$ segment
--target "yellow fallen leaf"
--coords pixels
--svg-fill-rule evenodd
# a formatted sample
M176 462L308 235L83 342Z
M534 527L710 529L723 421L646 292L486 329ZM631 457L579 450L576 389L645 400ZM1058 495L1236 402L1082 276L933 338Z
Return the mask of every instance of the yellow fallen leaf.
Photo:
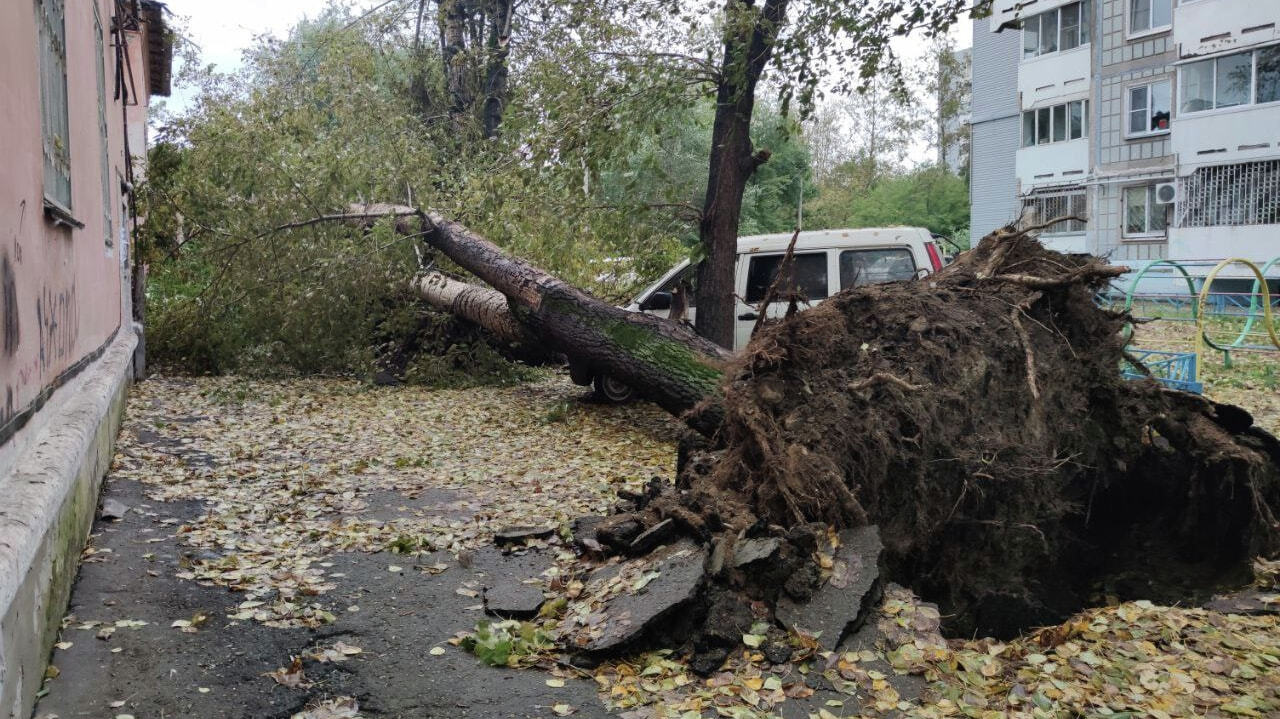
M430 655L437 656L443 655L447 652L443 647L437 646L432 648L429 652Z
M562 679L556 678L545 680L545 684L549 687L556 688L561 688L565 686L565 681Z

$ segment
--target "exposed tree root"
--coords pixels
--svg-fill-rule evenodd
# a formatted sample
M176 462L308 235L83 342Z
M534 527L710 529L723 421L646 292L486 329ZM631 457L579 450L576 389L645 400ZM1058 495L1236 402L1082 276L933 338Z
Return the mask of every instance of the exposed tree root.
M1121 379L1123 314L1100 310L1092 298L1103 283L1123 271L1090 257L1052 253L1026 234L1006 229L928 280L856 288L762 331L727 374L723 425L709 456L685 461L676 486L621 508L644 528L671 516L709 546L769 535L787 539L770 572L724 572L717 585L770 605L784 595L791 573L814 572L806 540L794 541L796 528L880 525L887 577L942 605L949 630L1007 635L1057 621L1078 609L1114 597L1184 602L1248 580L1251 560L1280 550L1280 442L1257 427L1245 411L1166 389L1153 381Z

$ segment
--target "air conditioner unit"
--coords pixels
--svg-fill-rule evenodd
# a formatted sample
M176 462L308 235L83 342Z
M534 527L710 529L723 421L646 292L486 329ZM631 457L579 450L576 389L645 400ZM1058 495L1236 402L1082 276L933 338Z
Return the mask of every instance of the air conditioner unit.
M1173 182L1155 184L1154 194L1156 203L1163 204L1171 204L1181 199L1179 195L1177 183Z

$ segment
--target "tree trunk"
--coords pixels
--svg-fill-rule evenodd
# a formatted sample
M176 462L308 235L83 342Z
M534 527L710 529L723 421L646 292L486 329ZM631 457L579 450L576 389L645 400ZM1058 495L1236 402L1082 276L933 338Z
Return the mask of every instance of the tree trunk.
M696 327L700 335L725 347L732 347L734 335L735 273L738 230L746 184L759 165L768 160L768 151L755 152L749 135L757 85L770 58L779 30L785 19L787 0L768 0L757 14L748 0L731 0L726 9L725 51L717 91L717 105L713 129L708 182L700 227L700 237L706 256L698 271ZM747 31L730 16L735 12L755 12L755 20Z
M508 81L508 67L509 45L514 0L492 0L487 9L488 32L482 124L485 139L492 139L496 137L505 111Z
M441 21L442 37L442 58L449 97L449 112L456 122L462 121L473 106L474 100L469 76L465 42L466 4L465 0L441 0L439 9Z
M438 272L427 272L412 280L412 287L421 298L437 309L451 313L486 329L501 341L516 345L537 346L541 342L513 316L503 295L495 290L465 283Z
M476 288L433 274L415 281L417 292L435 306L457 313L502 337L521 336L527 343L530 334L546 348L566 355L580 371L613 376L636 389L638 395L685 419L693 429L710 436L718 429L721 419L719 382L730 352L677 323L640 313L629 312L591 296L523 260L511 256L463 226L433 213L420 215L428 226L422 238L433 247L498 291ZM505 297L507 312L499 309L498 293ZM522 334L515 327L527 328Z

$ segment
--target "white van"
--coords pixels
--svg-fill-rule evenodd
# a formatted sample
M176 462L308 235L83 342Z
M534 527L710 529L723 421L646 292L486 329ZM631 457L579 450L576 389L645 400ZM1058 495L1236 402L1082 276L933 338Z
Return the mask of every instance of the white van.
M801 232L796 241L793 273L795 285L812 305L842 290L860 285L918 278L939 270L944 266L942 254L929 229L908 227L819 230ZM776 277L779 267L794 233L739 237L735 285L736 298L734 351L744 348L756 323L758 307ZM683 283L688 289L693 287L696 268L686 259L640 293L626 309L665 317L669 316L675 289ZM597 394L603 399L616 402L625 401L633 395L631 388L607 376L574 377L581 384L593 383ZM780 299L765 309L769 317L782 317L787 309L786 299ZM685 319L692 323L696 312L694 296L690 291Z

